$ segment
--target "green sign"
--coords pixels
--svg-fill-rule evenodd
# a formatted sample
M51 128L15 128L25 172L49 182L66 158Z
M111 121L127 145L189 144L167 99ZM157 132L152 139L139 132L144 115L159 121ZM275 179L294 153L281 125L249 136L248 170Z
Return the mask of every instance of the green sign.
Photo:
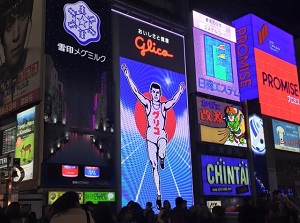
M85 192L84 195L84 202L90 201L96 204L100 202L115 202L115 192Z

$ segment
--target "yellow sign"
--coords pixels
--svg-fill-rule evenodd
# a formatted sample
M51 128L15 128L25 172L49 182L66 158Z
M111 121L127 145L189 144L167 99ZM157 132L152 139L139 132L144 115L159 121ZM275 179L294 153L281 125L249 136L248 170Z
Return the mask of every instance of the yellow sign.
M65 193L67 192L65 191L49 191L48 194L48 204L51 205L60 197ZM79 195L79 203L82 204L83 204L83 192L77 192Z

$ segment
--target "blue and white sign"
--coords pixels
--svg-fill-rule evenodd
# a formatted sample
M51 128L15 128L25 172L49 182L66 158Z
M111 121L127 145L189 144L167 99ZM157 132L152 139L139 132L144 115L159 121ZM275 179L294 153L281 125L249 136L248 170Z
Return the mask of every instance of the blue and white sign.
M263 122L262 118L256 115L251 115L249 118L250 135L251 139L251 145L252 151L253 153L262 155L266 153L265 139L264 134L263 126Z
M64 20L63 24L65 31L71 35L76 39L79 44L85 46L92 42L97 42L101 39L100 27L101 21L98 15L92 11L86 3L81 1L76 2L78 3L70 4L65 4L64 9Z
M300 152L299 130L299 126L294 124L277 120L273 119L272 120L272 124L274 140L275 149L285 150L287 151L296 152Z

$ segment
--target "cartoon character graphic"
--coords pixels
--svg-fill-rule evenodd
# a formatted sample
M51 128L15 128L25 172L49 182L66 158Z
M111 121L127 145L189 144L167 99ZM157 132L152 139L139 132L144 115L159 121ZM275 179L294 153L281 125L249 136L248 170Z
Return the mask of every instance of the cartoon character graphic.
M121 64L121 68L127 80L132 92L141 104L143 105L146 116L147 125L146 130L146 144L148 155L152 169L152 174L157 194L156 201L157 208L160 209L161 207L162 194L161 193L161 183L160 174L158 170L159 165L161 170L165 170L165 161L167 149L168 140L167 133L165 127L168 120L167 117L168 112L178 101L185 89L184 83L180 83L177 91L171 99L165 101L161 101L162 94L162 90L160 84L153 82L150 85L150 99L144 96L139 90L131 77L129 69L125 63Z
M213 123L218 126L210 126L205 124L201 124L200 127L201 136L201 140L205 142L210 142L219 144L230 145L235 146L246 147L247 145L245 137L245 130L246 132L244 116L242 112L238 106L229 105L224 103L218 103L218 105L222 106L222 111L225 111L220 113L214 112L209 112L206 114L208 118L212 122L219 119L219 115L221 115L222 122Z
M276 132L279 137L279 142L280 146L284 146L285 144L284 138L285 132L284 128L280 125L279 124L276 128Z
M234 106L227 106L225 109L225 114L224 118L226 122L226 128L227 126L230 130L229 137L228 135L228 140L231 142L235 142L241 144L245 144L245 131L244 116L243 114L238 107Z

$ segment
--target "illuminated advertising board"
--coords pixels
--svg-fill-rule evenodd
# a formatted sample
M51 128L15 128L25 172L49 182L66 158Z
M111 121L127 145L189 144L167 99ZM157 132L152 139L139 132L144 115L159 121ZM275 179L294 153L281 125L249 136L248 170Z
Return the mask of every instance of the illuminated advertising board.
M279 118L288 121L292 121L300 124L300 97L298 76L297 71L297 67L294 65L286 62L273 56L258 49L255 49L255 55L257 78L258 82L259 96L259 100L261 107L261 113L269 116Z
M42 13L40 13L43 7L43 1L33 0L17 0L12 5L10 0L3 0L3 4L9 6L1 12L0 29L1 40L0 46L1 50L0 57L0 117L34 102L40 100L40 81L41 63L42 29ZM16 36L14 30L19 30Z
M254 173L255 185L257 194L262 193L267 193L269 188L269 183L267 163L266 156L266 146L264 132L264 125L262 117L260 115L253 113L251 114L249 111L249 120L250 138L250 142L252 153Z
M300 130L300 126L290 123L281 121L274 119L272 119L272 124L274 141L275 149L284 150L294 152L300 152L300 136L299 132Z
M193 29L195 62L196 78L197 91L200 92L236 101L240 101L238 83L236 63L235 44L234 42L220 38L219 36L210 34L195 27Z
M126 205L131 200L135 201L144 206L149 201L158 207L162 205L163 200L169 200L173 206L176 197L181 196L187 199L188 203L193 203L193 196L191 172L190 142L186 82L184 59L184 40L182 36L120 14L114 13L120 24L120 105L121 127L121 170L122 206ZM155 51L149 49L150 44L154 44L155 41ZM147 51L142 50L147 46Z
M237 65L241 101L254 99L260 96L258 92L260 91L258 84L259 73L257 73L256 62L254 52L254 48L262 51L269 55L269 57L275 57L292 65L296 65L293 38L291 35L259 18L252 14L249 14L236 20L232 23L236 30L237 44L236 42Z
M65 191L49 191L48 194L48 204L51 205L60 197L67 192ZM84 192L80 192L76 191L77 194L78 192L79 198L79 202L80 204L84 204Z
M250 116L249 117L249 127L250 131L251 147L253 153L261 155L264 155L266 152L265 138L264 135L263 122L262 118L254 114Z
M229 196L243 196L250 195L250 185L249 176L248 163L247 159L243 159L227 157L211 156L205 155L201 155L202 169L203 191L204 195Z
M217 206L221 206L221 201L206 201L206 204L210 211L211 213L213 208L213 207Z
M35 143L34 145L35 123L35 107L34 107L17 114L17 134L15 154L15 158L20 158L20 166L24 169L25 175L23 181L33 179L34 156L34 149Z
M241 107L226 103L220 102L213 100L200 97L197 97L198 122L200 126L201 141L227 145L243 147L247 147L245 120L245 118Z
M43 170L42 178L42 182L44 186L58 185L61 186L92 187L96 187L107 186L111 184L114 180L114 170L109 166L90 166L61 163L53 163L49 162L47 163L42 163L42 172ZM103 163L105 160L99 160ZM83 160L84 162L88 162L84 159Z
M213 34L222 38L230 41L235 43L236 41L235 28L207 16L195 11L193 11L193 26L208 33Z
M100 202L115 202L115 192L84 192L84 202L90 201L94 203L94 204L98 204Z
M107 170L111 175L114 169L112 148L114 148L112 130L114 113L109 111L114 110L113 103L106 103L113 97L112 68L111 55L112 51L111 42L111 2L103 0L97 1L92 0L76 1L60 0L62 1L46 1L45 38L45 75L44 138L43 150L44 160L43 169L45 173L43 177L43 185L50 185L54 184L65 186L75 185L96 187L105 184L113 184L113 175L105 182ZM49 174L50 168L54 168L54 173Z
M245 41L246 36L242 39L243 38L239 38L239 34L243 33L249 30L248 38L251 34L253 38L251 38L253 46L258 49L265 52L287 62L291 64L296 65L295 53L293 36L286 32L267 22L260 18L252 14L247 15L242 17L232 22L233 26L236 28L237 36L237 45L239 45L239 42Z

